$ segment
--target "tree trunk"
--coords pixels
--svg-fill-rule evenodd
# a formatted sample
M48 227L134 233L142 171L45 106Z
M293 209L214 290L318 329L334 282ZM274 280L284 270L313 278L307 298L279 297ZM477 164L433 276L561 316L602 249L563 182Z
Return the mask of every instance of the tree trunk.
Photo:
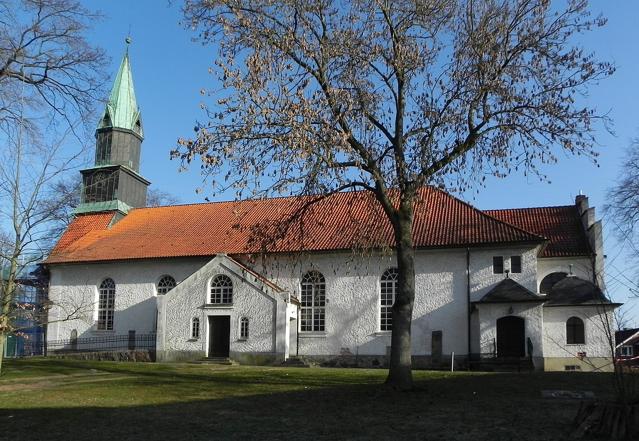
M396 240L396 251L398 274L398 282L396 296L392 309L392 327L391 356L388 376L385 383L396 389L403 390L410 390L413 386L411 363L412 354L411 345L411 329L412 315L415 293L414 251L412 237L412 231L413 211L412 204L402 204L399 210L397 220L394 225Z
M4 354L4 347L6 338L4 333L0 332L0 375L2 375L2 369Z

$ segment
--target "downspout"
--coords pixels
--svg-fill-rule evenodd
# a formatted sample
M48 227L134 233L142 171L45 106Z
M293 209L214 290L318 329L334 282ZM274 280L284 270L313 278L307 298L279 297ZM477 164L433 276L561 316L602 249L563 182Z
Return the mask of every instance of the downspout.
M468 363L468 367L470 370L471 347L471 296L470 273L470 250L467 246L466 251L466 259L467 291L467 345Z
M299 339L300 319L300 305L296 304L297 311L297 315L295 323L296 323L296 357L300 356L299 355Z

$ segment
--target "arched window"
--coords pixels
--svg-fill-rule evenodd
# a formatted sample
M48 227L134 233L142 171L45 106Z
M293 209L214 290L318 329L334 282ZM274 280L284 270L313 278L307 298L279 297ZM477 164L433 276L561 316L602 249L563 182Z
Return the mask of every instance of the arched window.
M98 313L97 330L113 330L114 310L116 287L115 283L112 279L108 278L103 280L99 288Z
M303 276L301 284L301 331L325 331L325 306L326 302L325 293L325 279L323 275L316 271L310 271Z
M567 273L563 272L555 272L550 274L549 274L543 278L540 284L539 292L543 294L549 294L553 286L567 276Z
M566 324L566 328L567 344L585 344L585 339L584 324L583 320L577 317L572 317L567 320Z
M200 321L198 317L193 317L191 321L191 338L194 339L199 339L200 335Z
M211 282L210 295L210 304L232 304L233 300L233 287L231 279L225 275L218 275L213 278Z
M157 294L160 295L164 295L174 288L176 286L176 282L174 278L168 275L164 275L159 281L157 287Z
M249 320L247 317L243 317L240 321L240 340L244 340L248 339L249 335Z
M380 290L380 331L392 331L392 306L395 300L396 292L397 288L398 272L397 268L389 268L381 275Z

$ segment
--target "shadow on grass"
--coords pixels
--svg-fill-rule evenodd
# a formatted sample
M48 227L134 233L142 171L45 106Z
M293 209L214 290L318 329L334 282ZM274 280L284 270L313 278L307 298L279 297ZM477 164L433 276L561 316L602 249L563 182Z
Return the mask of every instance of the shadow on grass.
M130 375L128 379L115 382L101 390L88 388L75 391L91 403L91 393L95 393L95 403L88 404L65 401L73 384L24 397L32 401L30 406L16 405L0 410L0 440L126 440L143 439L166 440L273 439L299 440L384 439L503 441L508 440L559 440L567 438L567 428L580 403L573 401L541 399L541 389L591 390L600 396L609 392L609 377L604 374L567 374L563 373L474 375L416 372L417 388L414 392L399 393L381 386L385 372L351 369L300 369L236 368L213 370L201 366L66 362L58 365L58 371L74 372L90 369ZM164 404L131 405L146 394L152 399L172 393ZM26 371L29 363L20 363ZM33 369L42 368L36 361Z

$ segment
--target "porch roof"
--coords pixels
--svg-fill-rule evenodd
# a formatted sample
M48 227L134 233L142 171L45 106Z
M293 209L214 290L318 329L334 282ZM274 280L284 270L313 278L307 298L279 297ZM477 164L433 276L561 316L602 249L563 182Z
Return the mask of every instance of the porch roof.
M613 303L607 298L598 286L591 282L574 276L568 276L555 284L547 296L547 300L543 306L596 306L600 305L611 306L620 306L622 303Z
M506 278L497 284L478 301L473 303L501 303L524 302L544 302L545 299L537 295L512 279Z

